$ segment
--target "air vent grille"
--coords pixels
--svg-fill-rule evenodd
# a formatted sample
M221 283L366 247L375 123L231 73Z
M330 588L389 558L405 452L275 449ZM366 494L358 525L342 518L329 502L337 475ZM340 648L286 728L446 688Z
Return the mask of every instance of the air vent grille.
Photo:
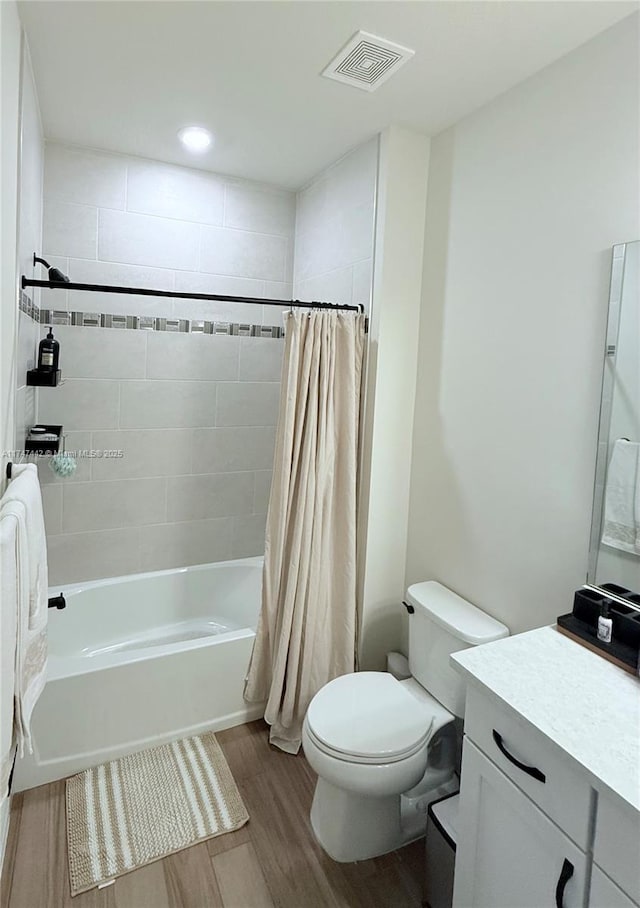
M321 74L326 77L368 91L374 91L414 55L414 51L374 35L359 31L348 42Z

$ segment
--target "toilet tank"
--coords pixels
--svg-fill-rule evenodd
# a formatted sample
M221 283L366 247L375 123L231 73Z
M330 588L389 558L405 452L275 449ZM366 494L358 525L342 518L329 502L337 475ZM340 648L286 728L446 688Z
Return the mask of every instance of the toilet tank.
M508 636L509 632L507 627L467 601L435 581L426 581L409 586L406 595L406 603L414 607L409 623L409 668L412 676L446 708L456 716L462 716L464 711L465 683L461 675L450 666L449 659L450 654L474 646L490 642Z

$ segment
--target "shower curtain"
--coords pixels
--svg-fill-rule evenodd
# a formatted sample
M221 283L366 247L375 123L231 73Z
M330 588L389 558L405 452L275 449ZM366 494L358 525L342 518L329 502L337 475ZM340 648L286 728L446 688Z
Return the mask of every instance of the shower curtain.
M265 720L271 725L270 742L285 751L296 754L300 746L303 717L313 696L328 681L355 668L357 622L356 599L356 508L359 407L365 327L365 316L349 311L297 311L287 314L280 406L272 486L267 521L261 612L244 692L247 702L266 701Z

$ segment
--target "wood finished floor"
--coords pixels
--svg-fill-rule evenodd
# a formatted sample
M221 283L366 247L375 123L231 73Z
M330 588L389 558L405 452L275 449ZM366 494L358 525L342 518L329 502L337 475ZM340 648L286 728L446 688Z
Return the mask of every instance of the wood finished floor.
M3 908L417 908L421 905L424 864L424 841L417 842L389 855L355 864L338 864L330 860L315 842L308 819L316 777L302 755L293 757L269 747L267 726L259 721L218 733L218 738L250 815L250 822L239 831L214 838L116 879L114 885L70 898L65 827L64 782L56 782L14 796L0 903Z

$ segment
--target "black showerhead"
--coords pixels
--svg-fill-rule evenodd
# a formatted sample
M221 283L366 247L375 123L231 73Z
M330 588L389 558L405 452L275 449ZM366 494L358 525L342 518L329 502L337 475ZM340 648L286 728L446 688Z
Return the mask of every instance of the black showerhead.
M50 282L63 283L70 281L69 277L64 274L60 269L50 266L48 262L34 254L33 261L34 266L39 263L45 266L48 270L48 278Z

